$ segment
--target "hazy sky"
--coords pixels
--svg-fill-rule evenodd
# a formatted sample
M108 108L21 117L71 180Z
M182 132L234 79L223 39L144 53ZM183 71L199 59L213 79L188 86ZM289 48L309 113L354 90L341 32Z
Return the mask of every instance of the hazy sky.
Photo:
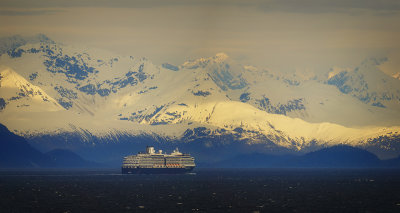
M147 57L157 64L168 62L178 65L189 59L211 56L223 51L244 65L248 64L280 70L307 69L323 71L333 66L350 67L357 65L366 58L388 56L390 60L381 67L387 72L400 72L400 32L400 1L396 0L379 1L373 0L308 0L304 1L294 0L259 1L255 0L232 1L224 0L190 0L180 1L160 0L156 1L146 0L141 1L127 0L108 1L102 0L80 0L76 1L46 0L0 0L0 36L44 33L54 40L69 44L80 44L91 47L104 48L122 54Z

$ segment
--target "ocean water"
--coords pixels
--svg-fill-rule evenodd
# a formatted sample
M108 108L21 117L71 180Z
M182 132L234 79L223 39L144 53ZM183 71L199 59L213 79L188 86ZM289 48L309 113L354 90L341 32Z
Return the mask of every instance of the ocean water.
M0 212L400 212L400 170L376 169L195 169L194 173L181 175L121 175L118 170L109 170L87 171L83 170L41 171L34 170L26 171L0 171Z

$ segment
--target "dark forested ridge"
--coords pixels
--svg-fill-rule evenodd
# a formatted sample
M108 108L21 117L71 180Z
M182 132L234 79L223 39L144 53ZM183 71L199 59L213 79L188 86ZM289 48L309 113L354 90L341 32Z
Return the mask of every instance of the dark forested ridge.
M70 167L76 168L89 167L98 167L102 165L95 163L87 161L78 155L68 150L54 150L47 153L43 153L39 151L30 145L23 137L16 135L8 130L4 125L0 124L0 168L54 168L63 167L61 168Z

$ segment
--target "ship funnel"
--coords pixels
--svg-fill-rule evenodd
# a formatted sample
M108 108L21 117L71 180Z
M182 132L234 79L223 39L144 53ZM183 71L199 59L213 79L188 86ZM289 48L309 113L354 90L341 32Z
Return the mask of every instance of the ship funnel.
M154 147L150 146L147 146L146 149L146 153L149 154L155 154L155 151Z
M170 154L175 155L180 155L183 153L179 152L178 148L174 149L176 150L172 150L174 151Z

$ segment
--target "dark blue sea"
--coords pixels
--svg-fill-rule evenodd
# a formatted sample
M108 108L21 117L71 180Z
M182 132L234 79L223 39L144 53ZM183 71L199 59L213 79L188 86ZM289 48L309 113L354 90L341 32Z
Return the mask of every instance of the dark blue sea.
M400 170L378 169L196 169L193 174L175 175L121 175L119 170L54 170L0 171L0 212L141 212L341 212L400 212Z

